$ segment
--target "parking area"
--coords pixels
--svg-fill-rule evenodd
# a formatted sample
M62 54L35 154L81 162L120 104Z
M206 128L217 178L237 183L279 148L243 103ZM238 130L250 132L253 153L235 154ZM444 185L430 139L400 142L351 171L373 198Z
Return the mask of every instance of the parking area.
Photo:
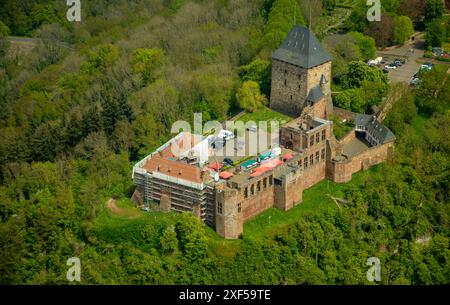
M418 63L418 59L423 57L424 53L424 41L422 36L415 41L405 45L401 47L390 50L378 52L378 56L383 57L383 61L386 65L392 62L397 59L401 59L405 60L405 63L394 70L389 70L389 76L390 82L395 83L409 83L412 78L420 69L421 63Z
M405 64L401 66L396 69L389 72L389 78L391 82L396 83L409 83L412 77L419 71L420 67L421 64L417 63L414 59L414 61L408 60Z

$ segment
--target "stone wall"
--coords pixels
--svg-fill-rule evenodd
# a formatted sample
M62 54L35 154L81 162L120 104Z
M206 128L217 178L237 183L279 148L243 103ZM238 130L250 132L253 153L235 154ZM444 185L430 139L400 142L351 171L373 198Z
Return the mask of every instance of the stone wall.
M329 174L329 178L338 183L343 183L351 181L353 174L361 170L365 170L373 166L384 162L392 158L392 154L394 147L394 142L385 144L373 147L357 155L350 159L339 161L334 160L330 162L327 166L327 171Z
M273 174L271 173L262 176L254 180L251 184L243 185L238 189L229 187L225 187L217 188L216 193L216 229L217 233L226 238L231 239L238 238L242 231L244 222L274 206L274 183ZM222 213L219 213L219 204L222 209ZM244 192L247 187L247 198ZM264 187L264 181L266 181L266 187ZM251 191L253 185L253 196Z
M309 188L326 178L326 161L322 161L317 164L316 162L311 168L311 166L306 170L304 172L301 178L302 182L302 190L308 189Z
M167 192L162 191L161 194L160 206L159 207L160 211L165 212L170 212L171 210L171 194Z
M342 146L347 144L356 138L356 132L354 128L353 130L346 134L343 138L338 141L338 144L341 144Z
M274 189L273 185L261 191L252 196L250 196L246 200L241 192L238 197L238 202L241 203L243 219L245 221L259 214L272 207L274 203Z
M298 152L306 150L306 154L308 154L310 149L316 150L318 144L323 145L326 143L322 138L322 131L325 130L326 132L326 140L328 140L332 137L333 133L333 128L332 124L330 125L324 125L313 132L309 131L308 132L301 130L298 126L297 128L291 127L282 127L280 133L280 144L284 147L291 149ZM310 148L310 137L314 135L314 145ZM319 142L316 142L316 134L319 134Z
M272 79L271 90L270 107L275 110L288 115L296 117L300 115L302 110L305 106L306 99L311 89L315 86L320 85L321 76L324 75L329 82L322 87L324 92L328 98L331 91L331 62L326 63L309 69L306 69L274 59L272 61Z
M299 171L290 173L283 177L280 184L275 183L274 194L274 206L282 211L286 211L290 209L294 206L302 201L302 197L303 189L301 175L301 171Z
M315 103L312 107L312 111L311 113L312 117L315 117L323 119L327 119L329 115L328 114L328 101L330 98L330 96L325 96L323 99Z
M216 195L216 232L223 237L227 239L237 239L242 234L243 230L243 224L242 213L239 213L238 208L238 191L234 189L228 188L218 189Z
M307 85L309 90L315 86L320 85L321 77L323 75L325 76L328 82L322 87L322 91L327 95L331 92L332 66L332 62L328 62L321 65L314 67L310 69L309 70L307 78Z
M290 116L297 117L300 113L306 99L308 92L307 82L308 82L307 70L284 62L273 59L272 62L272 79L271 90L270 107L275 110Z

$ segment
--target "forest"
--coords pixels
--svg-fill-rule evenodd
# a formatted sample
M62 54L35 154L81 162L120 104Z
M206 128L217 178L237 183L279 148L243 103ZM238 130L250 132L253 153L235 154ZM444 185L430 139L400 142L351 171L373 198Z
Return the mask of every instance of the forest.
M356 176L351 183L339 186L326 181L308 191L305 202L286 214L271 210L248 223L241 239L227 242L189 214L144 213L134 207L130 199L134 189L131 174L133 164L171 137L171 124L180 119L191 121L193 112L202 112L204 120L223 120L243 110L252 111L265 105L270 94L270 56L295 23L306 25L314 15L308 14L311 3L301 0L148 0L82 1L82 22L72 24L65 19L66 1L28 1L0 0L0 205L0 284L66 284L67 258L79 257L82 265L81 284L366 284L367 258L378 257L382 263L382 284L449 284L450 274L450 129L450 79L445 68L440 66L424 74L422 85L410 89L389 113L385 122L397 136L394 160ZM343 92L334 101L337 106L356 111L370 113L394 87L389 85L386 77L380 70L369 67L362 62L375 56L376 46L405 42L403 26L411 30L413 20L426 16L422 26L431 38L437 30L442 43L450 36L442 12L434 0L414 1L420 14L401 0L382 0L384 10L398 27L389 41L380 40L372 26L360 20L360 1L323 0L313 2L315 14L332 17L343 2L355 5L348 20L341 28L346 34L317 33L333 57L334 88ZM32 37L36 45L32 52L24 50L9 36ZM114 195L124 215L114 215L107 209L106 202ZM337 206L327 195L341 197L345 205ZM273 227L267 224L267 216L273 217ZM320 24L313 22L313 29L320 29Z

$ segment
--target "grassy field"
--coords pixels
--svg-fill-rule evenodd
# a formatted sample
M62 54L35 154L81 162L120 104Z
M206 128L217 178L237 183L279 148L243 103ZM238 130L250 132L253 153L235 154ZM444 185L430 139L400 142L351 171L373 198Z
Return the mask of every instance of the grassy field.
M275 120L280 122L280 124L283 124L293 119L290 117L277 112L267 107L264 107L252 113L247 113L241 117L240 116L239 121L246 123L250 121L253 121L257 123L261 121L266 121L271 122L269 121Z
M349 133L354 127L354 122L344 122L346 123L341 122L341 120L336 117L333 117L332 120L334 123L333 131L336 138L336 139L340 140L341 139Z
M93 231L98 239L114 244L125 243L129 243L146 250L157 246L159 242L157 238L162 230L175 223L180 214L172 213L150 212L144 212L140 210L127 198L123 198L117 201L117 206L125 212L120 215L114 215L106 206L99 212L94 224Z

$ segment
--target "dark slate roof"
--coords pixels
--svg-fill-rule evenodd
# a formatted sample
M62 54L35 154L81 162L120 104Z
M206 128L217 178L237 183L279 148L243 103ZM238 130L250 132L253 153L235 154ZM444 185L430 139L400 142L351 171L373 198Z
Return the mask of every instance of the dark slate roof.
M291 31L281 45L279 49L274 52L272 58L304 68L311 68L323 64L332 60L331 55L323 49L319 41L311 30L306 27L296 25Z
M378 121L374 116L362 114L355 114L355 125L361 125L365 126L367 132L374 137L380 140L382 144L384 144L395 140L395 135L391 131L391 130Z
M320 100L324 97L324 95L320 87L321 86L316 86L311 89L307 98L307 101L316 102Z
M355 124L358 125L367 126L367 125L373 118L373 116L362 114L355 114Z

